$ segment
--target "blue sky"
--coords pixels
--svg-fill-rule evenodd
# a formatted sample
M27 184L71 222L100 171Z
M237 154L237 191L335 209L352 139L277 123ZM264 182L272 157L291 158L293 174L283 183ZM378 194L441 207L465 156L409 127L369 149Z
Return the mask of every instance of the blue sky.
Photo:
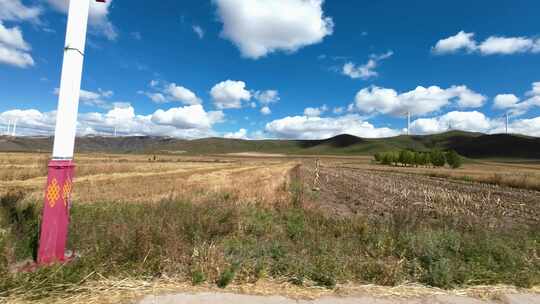
M217 136L245 138L322 138L344 133L367 137L393 136L406 132L405 112L412 114L411 132L417 134L435 133L453 129L494 133L504 132L504 113L510 113L510 132L540 136L540 2L534 0L490 1L489 6L483 1L388 1L286 0L130 1L108 0L107 4L92 4L79 111L79 134L111 134L115 128L123 135L157 135L190 138ZM18 133L23 135L52 134L54 124L65 31L67 0L0 0L0 129L17 120Z

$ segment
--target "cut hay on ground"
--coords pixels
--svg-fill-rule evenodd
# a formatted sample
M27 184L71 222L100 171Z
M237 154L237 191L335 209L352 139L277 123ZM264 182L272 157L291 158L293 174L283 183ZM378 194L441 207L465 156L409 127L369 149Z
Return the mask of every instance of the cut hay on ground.
M313 286L302 287L286 282L263 280L253 284L231 285L223 289L218 288L214 285L206 284L196 286L170 278L151 281L127 279L117 280L106 279L98 274L92 274L101 280L92 281L79 285L65 286L66 290L61 293L51 293L49 297L32 302L32 297L48 291L40 290L39 285L33 290L20 293L15 290L9 291L13 294L9 297L0 297L0 303L25 304L30 303L43 304L47 303L70 304L96 304L131 303L146 296L181 293L225 292L239 294L266 296L273 296L278 295L297 300L312 300L327 296L368 296L378 298L424 298L433 296L446 295L470 297L486 300L491 299L497 299L506 294L531 293L540 294L540 286L529 289L523 289L505 285L487 286L477 286L460 289L448 290L428 287L416 284L407 284L394 287L390 287L371 285L356 285L350 284L338 285L334 290Z

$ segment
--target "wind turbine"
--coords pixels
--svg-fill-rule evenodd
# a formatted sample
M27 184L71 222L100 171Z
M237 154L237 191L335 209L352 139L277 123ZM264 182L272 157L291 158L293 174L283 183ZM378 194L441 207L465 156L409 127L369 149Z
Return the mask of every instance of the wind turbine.
M17 120L16 118L13 124L12 130L12 134L10 134L14 137L16 137L16 130L17 124Z
M505 116L506 120L505 118L505 124L506 134L509 134L509 113L510 112L506 111Z
M411 135L410 132L411 119L411 115L410 111L407 111L407 135Z
M6 131L5 135L8 136L10 135L10 130L11 120L8 120L7 128Z
M42 265L65 261L71 257L65 257L65 249L69 219L69 211L71 204L71 193L73 186L74 163L73 159L79 99L85 48L88 18L91 1L104 2L106 0L70 0L69 5L68 16L62 69L58 101L58 105L52 158L48 166L48 176L45 191L45 200L42 219L37 264Z
M410 131L411 119L411 114L410 110L405 111L402 115L406 115L407 119L407 135L411 135Z

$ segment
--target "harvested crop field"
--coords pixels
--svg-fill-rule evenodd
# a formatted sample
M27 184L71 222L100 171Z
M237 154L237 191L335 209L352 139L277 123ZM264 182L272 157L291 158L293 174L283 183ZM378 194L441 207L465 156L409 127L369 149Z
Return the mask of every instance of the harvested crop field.
M272 201L284 199L283 193L279 193L288 177L288 172L294 165L294 161L258 160L246 160L206 157L185 157L155 156L81 155L77 161L74 198L75 202L84 203L104 201L141 201L148 202L166 199L186 198L201 200L216 193L225 193L241 201ZM46 164L47 158L41 155L21 154L5 154L0 161L0 194L10 191L23 191L29 200L42 200L42 189L46 180ZM247 187L237 187L238 183Z
M400 172L396 172L353 167L334 162L322 162L318 170L319 180L315 183L315 161L305 163L302 170L307 191L307 200L312 206L320 209L331 215L342 216L361 214L377 217L384 217L390 215L395 209L408 209L412 206L426 218L436 219L444 217L457 216L467 221L463 224L473 225L481 222L490 226L505 226L517 224L540 224L540 192L532 190L442 178L410 173L405 168Z
M274 286L266 294L281 293L279 286L288 286L308 297L370 286L390 291L411 284L439 293L454 293L459 290L481 288L495 298L502 285L505 291L537 292L540 285L540 193L535 187L540 166L536 163L503 163L483 162L467 163L460 170L402 167L387 167L373 164L367 157L305 157L274 155L209 155L205 156L85 154L78 155L74 197L68 245L79 256L74 262L29 273L17 272L35 253L47 158L40 154L9 153L0 155L0 301L23 303L86 303L92 300L101 303L127 302L135 297L163 292L222 289L247 292L268 286ZM527 183L509 183L511 176L527 176ZM490 179L496 174L503 177L496 180Z

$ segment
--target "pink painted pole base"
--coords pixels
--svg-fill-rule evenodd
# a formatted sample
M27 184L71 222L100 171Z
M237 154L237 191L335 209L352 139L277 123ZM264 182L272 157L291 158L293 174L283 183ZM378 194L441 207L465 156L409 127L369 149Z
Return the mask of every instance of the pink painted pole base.
M62 262L66 261L65 250L69 221L69 211L71 203L71 193L73 186L74 163L70 160L50 160L48 167L48 177L46 186L42 220L37 263L40 265L45 265L57 262Z

